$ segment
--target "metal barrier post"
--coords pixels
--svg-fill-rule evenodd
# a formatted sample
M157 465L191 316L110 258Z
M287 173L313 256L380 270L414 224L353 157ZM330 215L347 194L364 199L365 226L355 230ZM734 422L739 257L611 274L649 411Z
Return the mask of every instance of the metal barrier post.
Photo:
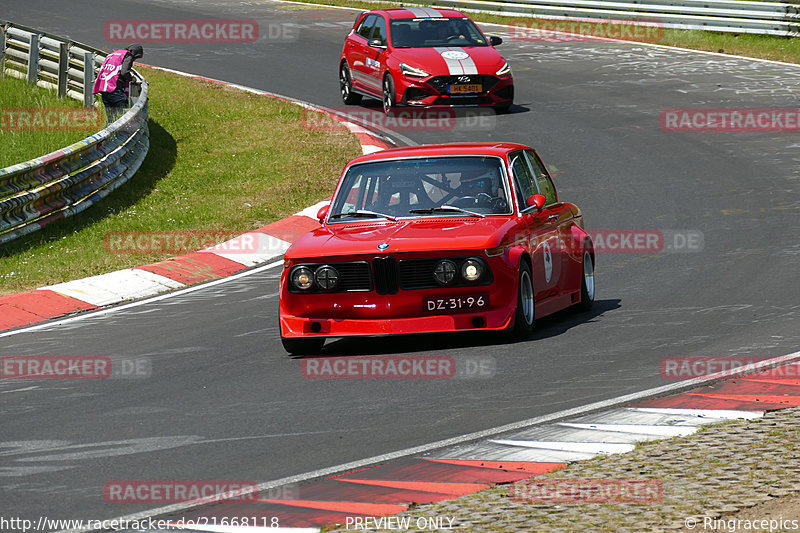
M6 26L0 23L0 77L4 75L4 70L5 64L4 64L6 44Z
M32 85L36 84L38 80L39 52L39 34L31 34L29 43L29 47L27 71L27 82Z
M85 52L84 55L83 67L84 71L83 98L85 108L86 107L93 107L94 103L93 87L94 85L94 67L93 52Z
M57 92L59 98L64 98L67 94L69 61L68 50L68 43L62 41L59 45L58 76L58 87Z

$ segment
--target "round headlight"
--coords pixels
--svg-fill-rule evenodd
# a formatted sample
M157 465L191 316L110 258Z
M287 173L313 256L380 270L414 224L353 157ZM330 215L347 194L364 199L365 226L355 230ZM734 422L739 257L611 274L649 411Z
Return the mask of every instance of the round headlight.
M443 285L447 285L453 282L456 276L457 268L456 264L453 261L444 259L438 262L434 269L434 277L439 284Z
M320 288L324 290L331 290L335 288L338 283L339 278L339 274L333 267L327 266L322 266L317 268L315 274L315 281Z
M308 267L302 266L295 269L292 274L292 283L296 288L304 291L310 289L312 286L314 277L312 271Z
M468 259L461 265L461 275L463 279L469 282L473 282L478 280L482 277L484 269L483 263L475 259Z

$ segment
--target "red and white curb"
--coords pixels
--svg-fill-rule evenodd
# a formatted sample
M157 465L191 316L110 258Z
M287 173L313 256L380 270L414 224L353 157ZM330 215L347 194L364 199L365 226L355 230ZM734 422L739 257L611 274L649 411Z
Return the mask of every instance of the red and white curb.
M562 468L570 463L608 454L632 451L636 443L690 435L706 425L737 419L755 419L763 416L765 412L800 405L800 379L773 371L774 367L800 361L800 351L742 367L735 372L721 372L638 392L544 416L296 476L259 484L257 490L267 494L292 494L291 498L256 498L247 502L237 502L236 513L262 520L277 520L281 531L316 531L333 524L353 524L370 519L374 529L382 529L380 519L406 511L413 505L450 500L500 484L512 484ZM254 527L216 526L230 514L230 503L216 503L211 505L178 504L123 517L118 520L140 520L149 516L165 520L178 532L181 524L210 524L206 526L184 526L183 531L212 531L220 533L258 532ZM409 529L432 529L415 524ZM462 526L455 515L455 528Z
M210 248L179 256L155 263L48 286L34 290L0 297L0 331L21 327L79 312L153 296L194 284L221 278L280 257L299 236L319 226L316 215L319 208L330 203L328 198L293 215ZM159 67L149 67L184 76L218 83L252 93L293 103L314 111L328 114L358 137L364 155L392 147L382 137L321 107L280 95L205 77Z

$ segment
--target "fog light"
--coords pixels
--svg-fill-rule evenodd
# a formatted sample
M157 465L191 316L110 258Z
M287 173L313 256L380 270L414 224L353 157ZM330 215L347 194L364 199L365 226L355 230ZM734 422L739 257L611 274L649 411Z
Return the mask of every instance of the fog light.
M472 282L479 280L483 274L484 267L481 262L475 259L468 259L461 265L461 273L462 277L465 281Z
M307 267L302 266L295 269L292 274L292 283L296 288L304 291L310 289L313 284L313 272Z
M320 288L324 290L332 290L337 286L339 277L338 273L332 266L322 266L317 269L315 275L315 281Z
M439 285L447 285L453 282L455 278L457 270L456 264L450 260L441 260L436 265L434 269L434 277Z

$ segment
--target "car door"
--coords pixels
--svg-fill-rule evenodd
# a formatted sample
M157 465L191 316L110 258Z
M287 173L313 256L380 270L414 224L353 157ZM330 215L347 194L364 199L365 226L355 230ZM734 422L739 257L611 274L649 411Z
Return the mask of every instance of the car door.
M387 21L382 15L378 14L372 29L368 42L379 41L379 46L369 46L369 43L366 48L365 67L366 74L368 79L366 80L373 92L382 93L382 73L384 72L388 56Z
M572 233L572 228L575 223L574 214L570 209L558 200L557 192L552 180L545 166L534 150L526 150L525 153L531 165L538 191L547 198L545 206L546 216L557 225L557 243L558 257L556 261L558 266L558 289L560 293L564 294L580 290L580 283L582 272L582 250L576 250L576 243Z
M549 205L540 210L527 205L527 199L534 194L540 194L533 169L524 151L520 150L511 154L509 160L515 182L515 187L517 191L517 201L521 209L528 233L528 248L532 257L533 269L532 274L536 303L559 294L558 283L560 274L559 253L558 245L559 241L557 214Z
M380 94L380 88L376 88L374 84L374 76L370 76L367 61L374 53L367 43L371 37L375 23L378 18L377 14L370 14L365 17L348 38L346 56L351 72L353 86L358 89L364 91L374 94Z

